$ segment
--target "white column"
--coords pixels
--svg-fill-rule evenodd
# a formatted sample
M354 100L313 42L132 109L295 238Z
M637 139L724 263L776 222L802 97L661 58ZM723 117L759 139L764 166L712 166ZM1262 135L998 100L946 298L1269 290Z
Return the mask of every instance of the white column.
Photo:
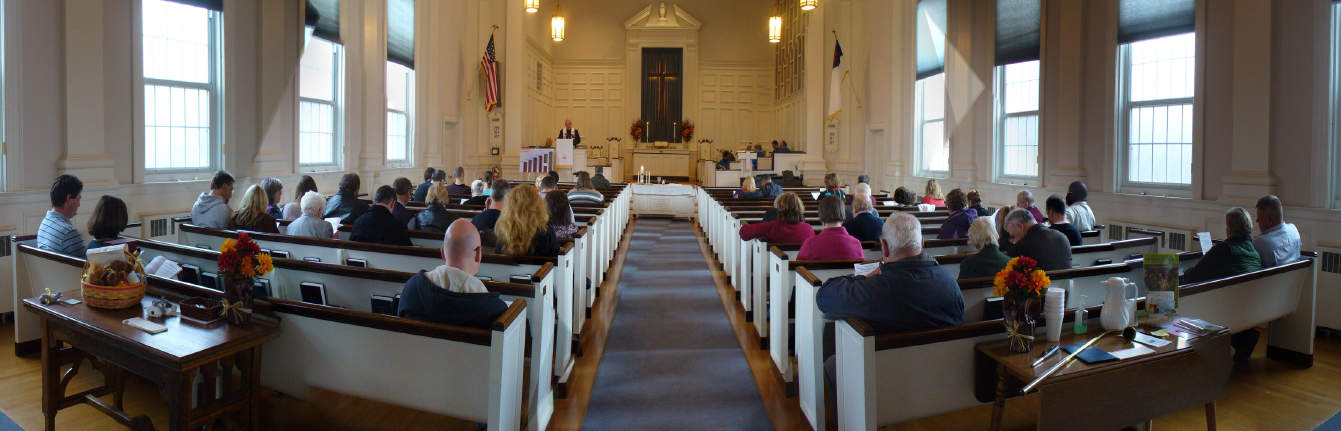
M1083 109L1083 94L1086 78L1083 73L1085 52L1084 41L1079 35L1085 33L1084 2L1045 2L1043 23L1047 27L1043 33L1046 41L1041 40L1044 51L1040 51L1042 59L1041 82L1045 83L1040 101L1040 152L1039 165L1044 176L1044 185L1056 189L1063 189L1072 181L1079 180L1088 182L1085 166L1085 148L1082 129Z
M810 11L807 26L803 58L805 64L803 98L803 140L806 153L801 163L801 172L807 184L822 184L823 177L828 170L824 159L825 145L825 106L828 101L824 99L827 74L831 67L832 51L827 53L823 43L827 40L825 36L825 10L831 7L831 2L822 2L818 7Z
M273 1L260 3L258 16L261 39L268 42L257 45L257 61L264 73L259 74L257 82L259 102L255 115L261 128L257 131L259 140L257 153L253 159L252 174L257 177L278 176L294 172L297 167L297 105L298 67L303 48L301 3Z
M108 157L104 132L105 124L103 30L102 12L104 5L101 0L66 0L63 11L65 83L64 101L65 111L65 153L55 164L59 173L76 175L87 185L114 185L118 183L114 173L115 163Z
M1230 170L1222 179L1221 201L1253 201L1262 195L1275 192L1276 178L1270 173L1271 149L1271 63L1265 60L1272 58L1271 35L1271 3L1248 0L1240 0L1233 3L1234 12L1233 55L1232 113L1230 150Z
M518 165L523 139L523 112L527 88L525 60L526 56L524 18L523 4L518 1L508 1L505 9L506 19L502 29L505 36L502 46L503 72L501 77L503 88L503 99L504 147L502 153L501 166L503 174L506 178L516 179L520 178Z

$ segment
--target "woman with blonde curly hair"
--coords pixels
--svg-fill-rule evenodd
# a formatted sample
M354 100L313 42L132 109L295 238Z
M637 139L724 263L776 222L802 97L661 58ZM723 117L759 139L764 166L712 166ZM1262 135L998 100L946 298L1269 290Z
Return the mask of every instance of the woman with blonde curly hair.
M240 206L231 217L230 224L233 229L278 234L280 233L275 218L267 213L267 208L270 204L270 198L264 189L258 185L253 185L247 189Z
M543 256L558 256L558 241L548 225L549 213L547 206L536 188L528 183L514 188L507 193L502 211L495 226L498 253L516 256L530 255Z

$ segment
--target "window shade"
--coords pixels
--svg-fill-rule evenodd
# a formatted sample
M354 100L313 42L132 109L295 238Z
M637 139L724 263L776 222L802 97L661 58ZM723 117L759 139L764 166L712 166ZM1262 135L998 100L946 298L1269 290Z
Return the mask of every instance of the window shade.
M388 0L387 55L388 60L405 66L414 69L414 27L415 23L414 14L414 0Z
M166 0L173 2L207 9L222 12L222 4L223 0Z
M1177 34L1195 31L1195 0L1120 0L1118 22L1118 42L1123 44Z
M996 0L996 22L995 65L1002 65L1039 59L1040 53L1041 0Z
M306 0L305 13L306 25L314 28L312 35L335 43L341 43L339 32L339 0Z
M920 0L917 7L916 21L916 70L917 78L921 79L941 73L944 68L945 48L945 33L947 12L946 5L946 0Z

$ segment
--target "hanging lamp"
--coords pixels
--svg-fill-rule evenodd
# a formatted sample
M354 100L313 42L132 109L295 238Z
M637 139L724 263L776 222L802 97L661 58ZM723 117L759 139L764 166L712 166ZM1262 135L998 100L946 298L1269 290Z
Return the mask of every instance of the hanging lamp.
M815 9L817 6L818 0L799 0L800 4L800 9L804 11L809 11Z
M539 8L539 0L524 0L524 11L527 13L534 13L538 12Z
M782 17L775 15L768 18L768 41L771 43L778 43L781 41L782 27Z
M562 42L565 38L565 21L558 3L556 2L554 14L551 20L551 34L553 42Z

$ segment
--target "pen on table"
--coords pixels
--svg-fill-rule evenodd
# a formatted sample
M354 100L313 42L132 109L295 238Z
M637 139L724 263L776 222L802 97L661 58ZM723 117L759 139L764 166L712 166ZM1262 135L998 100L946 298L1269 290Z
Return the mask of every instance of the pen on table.
M1041 364L1049 357L1060 349L1060 345L1058 345L1053 347L1047 351L1034 362L1032 366L1035 367L1039 366Z

